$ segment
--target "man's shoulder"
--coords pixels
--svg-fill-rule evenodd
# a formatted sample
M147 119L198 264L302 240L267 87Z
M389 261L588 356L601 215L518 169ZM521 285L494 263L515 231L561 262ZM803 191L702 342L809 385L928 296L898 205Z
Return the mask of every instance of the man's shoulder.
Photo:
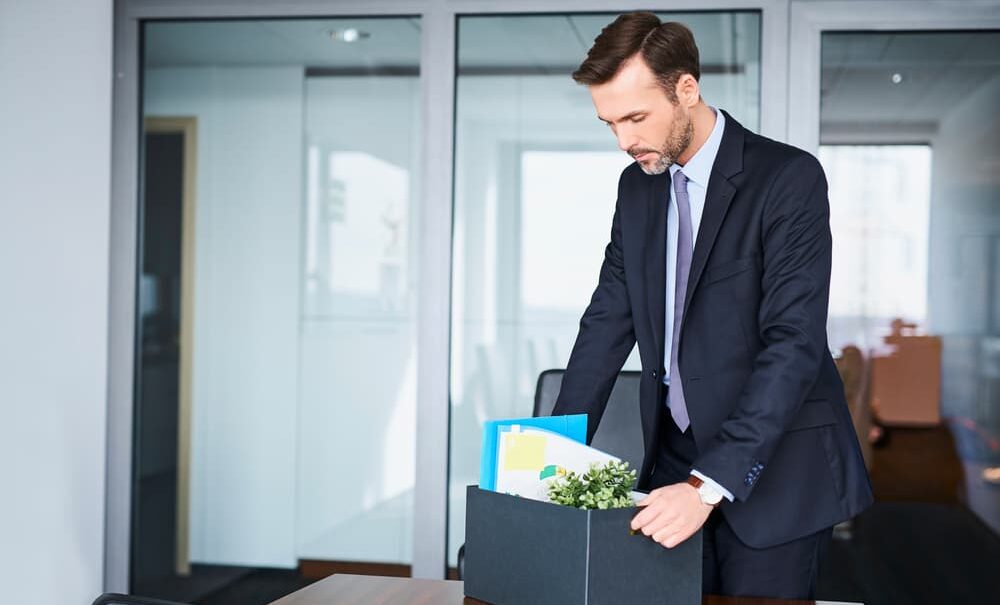
M744 167L754 171L779 171L793 165L797 168L810 169L821 169L818 161L814 155L802 149L786 143L781 142L747 130L745 135L744 150Z
M763 207L770 207L772 211L780 206L769 204L766 200L777 200L777 203L801 202L801 205L826 204L826 195L816 196L806 194L814 190L825 192L826 175L818 159L812 154L800 148L747 131L743 156L744 164L741 177L743 182L764 195L760 199ZM817 183L823 183L822 188L817 189Z

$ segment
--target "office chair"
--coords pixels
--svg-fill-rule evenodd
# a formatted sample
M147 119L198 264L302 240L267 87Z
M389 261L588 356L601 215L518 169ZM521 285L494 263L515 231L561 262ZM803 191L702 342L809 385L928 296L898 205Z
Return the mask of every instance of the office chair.
M105 593L97 598L92 605L190 605L182 603L157 599L112 593Z
M860 349L853 345L846 345L835 359L835 363L843 383L848 407L861 449L866 469L870 471L873 455L870 434L874 424L874 420L869 400L870 394L870 363Z
M591 444L594 447L628 462L632 469L640 470L644 455L644 446L639 408L639 388L641 372L637 371L620 372L610 395L606 409ZM541 373L537 381L534 402L533 416L550 416L558 397L565 369L550 369ZM458 552L458 579L464 579L464 559L465 547L463 543Z

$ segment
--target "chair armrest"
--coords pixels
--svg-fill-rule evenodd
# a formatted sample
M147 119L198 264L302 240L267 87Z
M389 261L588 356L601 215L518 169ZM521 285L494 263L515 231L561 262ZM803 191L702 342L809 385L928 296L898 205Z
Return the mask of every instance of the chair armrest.
M181 603L157 599L142 597L113 593L106 593L96 598L92 605L188 605Z

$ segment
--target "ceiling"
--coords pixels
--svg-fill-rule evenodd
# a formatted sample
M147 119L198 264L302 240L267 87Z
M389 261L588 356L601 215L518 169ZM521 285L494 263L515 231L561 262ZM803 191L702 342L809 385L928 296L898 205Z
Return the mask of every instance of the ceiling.
M144 31L144 61L147 68L206 66L277 66L300 65L307 67L339 67L416 66L420 55L420 21L415 18L382 18L378 19L335 19L239 20L156 22L146 24ZM328 32L353 27L372 36L352 43L332 40Z
M986 82L1000 76L1000 32L934 32L900 33L861 32L857 33L825 33L822 39L821 138L833 142L844 142L853 139L901 136L913 141L928 140L936 130L939 119ZM892 80L898 74L898 84Z
M221 65L242 66L298 65L323 68L417 67L419 63L421 27L420 18L387 17L362 19L348 18L328 19L238 20L151 22L145 26L145 63L147 67ZM460 18L458 30L460 66L474 68L522 68L533 71L553 66L573 68L580 63L593 40L614 15L473 16ZM759 14L751 12L737 13L705 13L671 16L686 21L702 44L702 62L710 65L729 64L759 59ZM332 40L328 32L352 27L371 35L367 38L350 43Z

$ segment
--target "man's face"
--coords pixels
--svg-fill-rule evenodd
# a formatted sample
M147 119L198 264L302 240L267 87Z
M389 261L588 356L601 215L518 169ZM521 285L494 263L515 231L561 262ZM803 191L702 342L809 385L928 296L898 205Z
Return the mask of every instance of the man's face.
M589 90L599 118L609 125L617 138L619 147L634 158L646 174L654 175L663 173L676 161L690 144L693 137L693 129L689 109L682 103L673 104L644 61L637 55L625 62L614 78L603 84L590 86Z

